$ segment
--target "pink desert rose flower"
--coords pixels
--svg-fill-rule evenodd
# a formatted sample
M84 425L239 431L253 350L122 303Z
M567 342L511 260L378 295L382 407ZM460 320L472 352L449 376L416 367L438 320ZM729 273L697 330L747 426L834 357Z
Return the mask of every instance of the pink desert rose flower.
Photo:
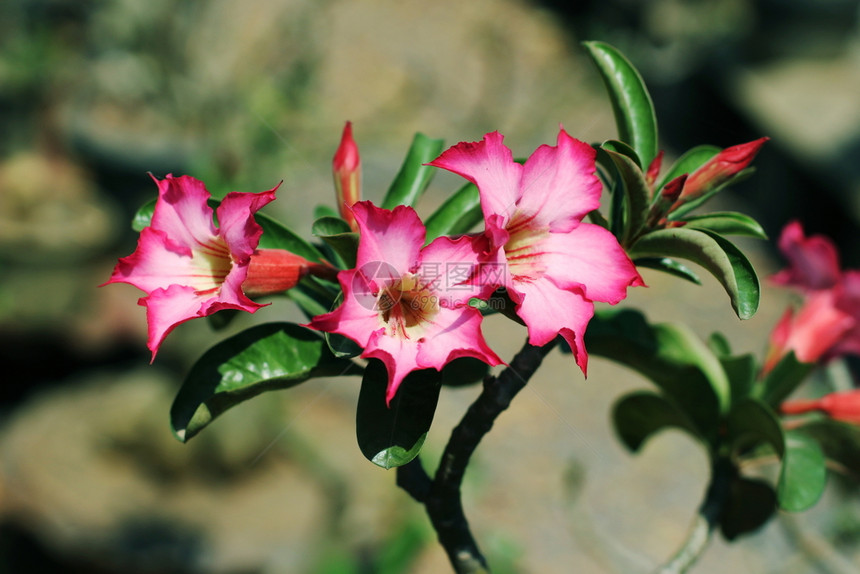
M150 226L143 228L135 252L119 261L107 283L128 283L147 293L138 303L146 308L148 327L148 346L154 359L161 344L174 327L188 320L209 315L221 309L237 309L253 313L262 306L248 298L245 291L257 294L273 293L272 287L282 290L293 286L312 264L299 257L280 250L256 250L262 231L252 215L275 198L275 188L261 193L229 192L217 209L219 228L213 223L213 211L207 204L210 195L202 182L192 177L167 175L163 181L153 177L158 187L158 197ZM259 281L245 282L249 275L259 277Z
M598 301L615 304L625 298L627 287L645 285L633 264L612 234L600 226L582 222L583 216L599 207L601 184L596 176L595 151L591 146L571 137L562 128L556 146L541 145L523 165L514 161L510 149L503 144L503 136L497 132L486 134L481 142L457 144L429 164L455 172L478 186L487 234L495 263L507 271L494 278L484 275L484 281L504 287L516 305L516 312L527 326L531 345L544 345L560 334L568 343L583 374L587 369L587 356L583 339L587 324L593 315L593 302Z
M441 237L424 247L426 229L412 207L399 206L392 210L384 210L365 200L352 206L360 235L356 268L339 272L338 279L343 291L343 303L332 312L315 317L308 326L323 331L342 334L363 347L362 357L379 359L385 364L388 375L386 401L390 404L405 376L414 370L432 368L439 370L447 363L459 357L473 357L494 366L502 362L486 343L481 331L482 316L478 310L467 305L470 298L483 295L484 287L472 284L487 242L482 236L465 236L455 239Z
M779 285L792 286L811 290L831 288L839 282L841 274L839 256L836 246L830 239L822 235L814 235L806 237L802 226L799 221L792 221L783 228L778 243L779 248L789 262L789 267L771 277L771 281Z
M795 415L816 411L823 412L833 419L854 424L860 424L860 390L852 390L850 391L830 393L818 399L808 400L801 399L783 402L780 408L782 414Z

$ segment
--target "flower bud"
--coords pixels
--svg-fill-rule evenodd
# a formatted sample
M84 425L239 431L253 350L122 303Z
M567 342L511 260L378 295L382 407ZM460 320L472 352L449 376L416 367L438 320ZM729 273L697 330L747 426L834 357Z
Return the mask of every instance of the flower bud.
M653 187L659 174L661 168L664 155L664 151L660 150L656 157L652 161L647 170L645 177L646 182L649 187Z
M353 231L358 229L353 213L349 208L361 198L361 164L358 148L352 136L351 122L347 122L344 128L341 141L333 159L333 172L339 213L344 220L348 222Z
M732 177L748 167L757 154L759 150L769 138L764 137L750 142L729 147L723 150L690 175L675 207L702 196L724 184Z
M259 249L251 256L246 278L242 285L244 293L250 297L270 295L281 293L295 287L301 279L309 274L331 279L336 276L337 270L328 264L311 262L300 256L283 249Z
M860 424L860 389L851 391L830 393L819 399L786 401L781 405L780 409L783 414L794 415L817 411L823 412L833 419L855 424Z

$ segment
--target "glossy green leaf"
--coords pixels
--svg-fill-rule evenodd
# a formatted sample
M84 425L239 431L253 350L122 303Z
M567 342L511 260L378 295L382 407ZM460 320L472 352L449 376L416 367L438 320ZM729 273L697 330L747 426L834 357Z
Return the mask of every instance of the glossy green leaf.
M358 400L356 430L359 447L366 458L375 464L386 469L404 465L418 455L432 423L441 387L441 373L433 369L428 369L412 372L403 380L389 407L386 406L385 398L388 376L385 366L379 359L371 359L366 367Z
M596 312L586 332L585 341L590 354L606 357L635 370L653 382L682 409L703 436L714 440L721 412L727 412L731 401L729 382L716 356L686 326L667 324L649 324L640 312L627 309L601 309Z
M697 274L684 265L670 258L641 257L634 259L634 264L638 267L648 268L657 270L691 282L697 285L701 285L701 280Z
M669 182L678 177L684 174L691 174L720 152L721 148L709 145L700 145L689 150L680 157L669 169L662 178L655 189L660 190Z
M741 535L753 532L765 524L774 514L777 508L777 498L774 489L767 483L761 480L742 477L737 477L731 482L729 498L720 517L720 528L723 535L728 541L732 541Z
M785 439L780 421L769 407L758 400L747 398L737 402L732 408L726 420L727 438L734 451L742 451L746 449L754 448L762 444L769 444L779 456L783 457L785 450Z
M643 166L648 166L657 154L658 147L657 122L651 98L639 73L621 52L609 44L591 41L582 43L595 63L608 90L614 113L620 140L630 145L636 152Z
M423 165L439 157L445 140L430 138L418 132L414 137L406 157L396 177L383 200L381 206L386 209L392 209L399 205L413 206L426 189L435 174L435 168Z
M834 461L838 467L855 475L860 475L860 427L828 418L820 418L809 422L798 428L797 432L805 434L818 442L822 449L827 459Z
M629 145L621 141L615 140L607 140L600 146L604 149L609 152L622 155L631 160L639 169L641 172L642 164L635 150Z
M797 360L793 352L788 352L768 373L763 380L755 388L754 395L766 403L775 408L799 386L814 367L815 363L802 363Z
M175 399L170 411L171 425L176 438L186 442L219 415L231 407L266 391L289 388L315 376L330 376L356 373L359 369L350 362L337 359L330 354L322 338L318 333L291 323L269 323L250 328L214 346L197 361L187 376Z
M803 511L811 507L820 499L826 484L826 471L824 454L816 441L808 435L795 431L788 431L786 435L786 449L781 472L778 480L777 495L779 505L782 509L793 512Z
M753 316L757 310L760 298L760 285L755 271L748 259L733 244L716 234L706 230L676 228L655 231L644 236L633 245L629 255L635 259L641 257L675 257L689 260L705 268L719 281L729 295L732 306L739 318L747 319Z
M659 431L673 427L687 432L697 439L701 438L696 427L679 407L660 395L646 391L638 391L626 395L617 402L613 408L612 416L615 430L623 444L633 452L637 452L647 439Z
M153 216L156 203L156 198L146 203L137 210L133 216L131 225L133 230L140 233L142 230L150 225Z
M478 188L470 183L463 186L448 198L425 222L427 230L426 240L428 243L439 236L448 235L459 235L470 231L483 220L483 214L481 208Z
M640 167L630 157L614 151L606 150L614 163L623 183L625 212L624 223L624 230L622 234L622 244L627 245L641 230L645 222L650 201L650 190Z
M722 235L733 235L751 237L761 239L768 239L765 231L757 221L745 214L734 212L714 212L702 215L689 216L685 219L687 228L704 229Z
M331 217L323 217L315 221L312 227L312 233L331 247L336 254L342 267L348 269L355 267L359 236L357 232L352 231L347 222L339 218Z
M607 150L600 146L596 146L596 162L599 168L598 173L609 190L608 225L607 227L616 237L620 241L624 240L625 226L625 213L627 200L623 180L615 161Z

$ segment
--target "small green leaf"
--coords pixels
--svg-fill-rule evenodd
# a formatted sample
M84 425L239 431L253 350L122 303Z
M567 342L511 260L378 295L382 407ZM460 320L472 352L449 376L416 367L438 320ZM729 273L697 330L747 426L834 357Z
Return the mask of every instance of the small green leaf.
M733 399L736 403L750 396L758 368L758 364L754 356L750 354L738 356L728 356L727 353L720 356L720 360L727 375L731 386Z
M684 265L672 259L664 257L663 258L639 257L634 260L634 264L638 267L643 267L658 270L691 282L697 285L701 285L701 280L697 274Z
M727 357L731 355L731 346L727 338L721 333L717 332L713 332L708 339L707 343L712 352L719 357Z
M424 165L438 157L442 150L444 143L443 139L432 139L420 133L416 133L406 157L397 175L382 202L382 209L392 209L399 205L413 206L426 189L435 173L435 168Z
M814 367L814 363L800 363L793 352L789 352L768 372L763 381L758 384L754 390L754 395L772 407L775 408L799 386Z
M678 177L684 174L691 174L720 152L721 148L709 145L702 145L693 148L684 153L671 167L662 178L655 189L660 190L669 182ZM659 195L655 193L655 198Z
M627 245L631 239L637 235L644 225L650 200L650 189L641 168L628 156L610 150L606 150L615 164L624 186L625 207L624 230L622 237L622 244Z
M591 41L582 43L595 63L608 90L614 113L620 140L630 145L636 152L643 166L648 166L656 156L658 148L657 123L651 98L639 73L621 52L609 44Z
M765 524L774 514L777 508L777 498L773 488L767 483L760 480L743 477L736 477L731 483L729 499L720 518L720 526L722 534L728 541L732 541L741 535L753 532Z
M760 297L759 281L755 271L748 259L733 244L716 234L706 230L675 228L654 231L644 236L633 245L630 254L631 258L646 257L676 257L689 260L700 265L710 272L723 286L730 298L732 306L739 318L747 319L753 316L758 308Z
M763 443L768 444L772 447L779 457L783 457L785 450L785 439L781 425L778 418L768 406L757 400L748 398L737 402L730 411L726 421L729 442L735 451L742 451L746 449L753 448Z
M734 235L750 237L761 239L767 239L767 235L759 223L752 218L744 214L735 212L713 212L708 214L692 216L685 218L687 228L704 229L720 235Z
M323 217L315 221L312 227L312 233L321 239L332 248L337 255L343 268L351 269L355 266L359 238L359 234L352 231L347 222L339 218L333 217Z
M458 235L469 232L474 227L483 220L478 188L470 183L463 186L448 198L426 221L427 234L425 239L428 243L439 236L448 235Z
M777 488L777 497L781 508L788 511L795 512L806 510L815 504L820 498L826 484L826 471L824 455L817 442L808 435L795 431L788 431L786 435L786 450Z
M637 452L647 439L656 433L667 428L674 427L685 431L697 439L701 439L698 430L681 409L673 403L658 394L646 391L637 391L624 396L614 406L612 415L615 429L624 445L633 452Z
M432 423L441 387L441 373L433 369L428 369L412 372L403 380L389 407L386 406L385 399L388 377L385 365L379 359L371 359L365 370L358 401L356 428L358 443L361 451L368 460L383 468L388 469L406 464L418 455Z
M807 423L797 429L797 432L808 435L819 443L827 459L832 460L845 470L855 475L860 475L860 426L846 423L827 418L821 418Z
M730 385L719 361L700 339L682 325L662 324L650 325L640 312L627 309L601 309L596 312L586 332L585 341L590 354L604 356L639 372L660 387L668 397L675 402L695 425L702 436L715 440L720 413L728 410L731 402Z
M313 377L356 373L357 367L350 362L337 359L330 354L322 338L315 332L291 323L269 323L253 327L223 341L210 349L192 367L172 405L170 415L173 432L180 441L186 442L219 415L231 407L266 391L289 388Z
M140 232L151 224L151 220L153 216L156 203L156 198L146 203L137 210L132 219L131 225L133 230L137 232Z

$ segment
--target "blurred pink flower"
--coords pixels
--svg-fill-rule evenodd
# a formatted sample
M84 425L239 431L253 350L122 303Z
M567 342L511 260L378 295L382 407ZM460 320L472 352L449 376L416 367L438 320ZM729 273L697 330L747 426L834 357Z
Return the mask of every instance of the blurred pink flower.
M783 402L780 407L781 414L794 415L817 411L823 412L833 419L855 424L860 424L860 390L853 390L849 391L830 393L818 399L808 400L801 399Z
M360 234L356 268L339 272L338 279L343 291L343 303L332 312L313 318L308 327L347 336L363 348L362 357L380 359L386 366L388 377L386 400L389 404L405 376L414 370L430 368L440 369L454 358L473 357L494 366L502 362L486 343L481 332L482 313L468 305L470 298L484 295L486 289L474 281L486 248L486 240L483 236L441 237L424 247L426 229L411 206L399 206L392 210L384 210L365 200L352 206Z
M249 299L243 291L243 286L262 231L252 215L275 198L275 188L258 194L234 192L227 195L217 209L219 228L213 223L213 210L207 204L210 195L201 181L189 176L174 177L168 174L163 180L153 179L158 186L158 197L150 226L142 229L136 250L130 255L120 259L107 283L128 283L147 293L138 303L146 308L148 327L148 347L152 352L153 361L162 342L174 327L188 320L209 315L221 309L235 309L253 312L263 306Z
M582 371L587 371L587 355L582 337L593 314L593 301L616 303L625 298L627 287L644 284L631 261L612 234L601 226L582 222L583 216L599 207L601 185L596 175L595 150L587 144L572 138L562 128L555 146L541 145L523 165L514 161L510 149L503 144L503 136L497 132L486 134L481 142L461 143L449 149L430 164L457 173L478 186L494 267L486 267L491 271L505 270L494 277L484 274L482 281L504 287L516 305L516 312L528 328L530 344L544 345L560 334L569 344Z
M771 281L780 285L800 287L808 290L825 289L835 286L840 280L841 275L839 257L835 244L828 238L822 235L814 235L806 237L801 223L795 220L789 223L783 228L778 242L778 246L789 263L789 267L777 273L771 277Z

